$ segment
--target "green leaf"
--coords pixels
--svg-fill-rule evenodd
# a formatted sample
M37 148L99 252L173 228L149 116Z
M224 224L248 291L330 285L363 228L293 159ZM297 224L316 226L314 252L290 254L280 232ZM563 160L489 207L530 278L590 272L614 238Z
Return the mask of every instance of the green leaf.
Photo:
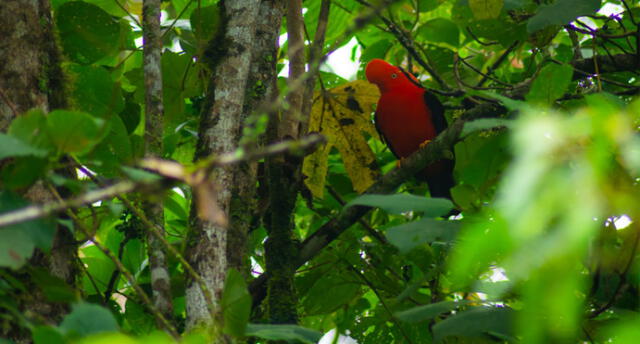
M74 302L77 298L76 293L67 282L51 274L50 272L43 268L34 268L31 272L31 276L33 277L33 281L38 285L48 300L54 302Z
M333 312L339 308L351 302L360 290L360 285L351 281L349 277L337 271L333 271L325 274L312 285L306 293L306 297L303 299L302 304L307 314L325 314Z
M162 61L163 97L165 109L165 127L172 128L186 121L185 112L185 97L199 96L200 88L199 79L194 75L194 71L192 57L185 54L179 55L179 54L167 51L162 56Z
M418 8L420 13L431 11L437 8L442 2L443 1L437 0L418 0Z
M136 182L140 182L149 184L154 182L158 182L162 180L162 178L160 175L141 169L125 166L121 166L121 169L124 174L132 180Z
M0 228L0 266L4 266L16 269L20 267L30 258L35 247L39 248L46 252L49 250L52 244L55 228L52 223L42 219L38 219ZM0 213L5 214L14 210L20 209L29 205L28 203L11 193L5 191L0 193Z
M32 332L32 336L34 344L63 344L67 343L63 335L58 328L53 327L49 326L37 326Z
M19 139L24 142L29 143L31 146L49 151L54 150L55 148L49 136L46 125L46 114L40 109L33 109L14 119L8 129L7 133L12 136Z
M130 137L127 134L127 129L119 116L112 116L109 121L109 133L90 153L83 157L83 164L86 160L87 165L94 171L109 177L113 177L118 175L120 171L120 167L131 163L134 159Z
M424 216L433 217L443 216L453 209L453 205L450 200L441 198L429 198L421 196L406 194L382 195L366 194L358 197L349 202L345 207L360 205L380 208L392 214L400 214L409 211L424 212Z
M446 221L436 220L429 218L423 218L421 220L407 223L399 226L393 227L387 230L386 236L390 243L399 248L401 253L406 253L416 247L425 243L431 243L436 241L443 242L451 242L455 237L460 227L460 221Z
M232 268L228 270L221 301L221 306L223 310L224 322L224 332L236 336L243 336L249 320L251 311L251 297L248 292L246 283L242 275Z
M601 0L558 0L549 5L545 5L541 6L538 12L533 17L529 19L527 26L527 31L531 33L552 25L563 25L567 24L581 16L593 14L597 12L601 5Z
M0 266L16 269L20 268L25 263L28 258L30 258L35 247L35 244L28 234L21 230L16 228L0 228Z
M563 96L570 84L573 73L573 68L569 65L558 65L553 63L545 66L533 82L532 86L526 97L528 102L544 105L550 105L557 99Z
M418 37L423 40L435 43L444 43L454 47L459 47L459 37L460 33L457 25L453 22L447 19L441 18L435 18L424 23L417 31Z
M485 19L490 19L499 17L502 8L504 4L504 0L469 0L469 5L472 11L475 18L480 20Z
M0 132L0 159L4 159L9 157L28 156L44 157L47 155L47 151L42 149L37 148L21 140L9 135Z
M513 336L513 322L515 313L512 309L505 307L479 307L458 313L440 322L433 326L434 342L438 343L450 336L479 339L480 338L492 338L488 335L504 338L509 338Z
M48 160L44 158L39 158L31 156L27 156L23 157L15 157L6 161L2 168L0 175L1 182L4 187L9 190L16 191L23 190L31 185L48 172Z
M104 121L92 117L86 113L73 111L61 110L56 110L47 115L47 126L53 142L60 151L67 153L79 153L89 151L101 138L101 133Z
M56 12L56 21L60 36L62 46L66 54L74 61L83 64L90 64L95 62L106 56L113 54L117 51L119 42L120 32L120 25L107 13L97 6L81 1L75 1L61 5Z
M74 334L82 336L85 336L96 333L118 331L118 325L112 313L104 307L97 305L83 302L74 305L71 313L65 316L59 328L68 334Z
M498 100L506 107L510 110L528 110L532 108L531 105L521 100L516 100L491 91L478 91L468 90L471 95L475 94L491 98Z
M248 324L245 335L250 336L254 336L269 340L281 340L290 341L297 340L306 343L314 344L323 336L320 332L302 327L293 325L275 325L253 324Z
M214 37L220 26L220 16L219 9L217 5L208 6L199 8L195 8L190 17L190 23L199 44L205 44Z
M87 267L87 274L83 274L83 289L86 295L99 294L104 293L114 270L116 265L95 246L87 246L80 249L82 263ZM88 277L90 274L91 278Z
M457 309L459 307L468 303L465 299L461 301L443 301L431 304L414 307L407 310L395 313L394 316L404 322L414 323L432 319L441 314L447 312Z
M153 316L149 313L145 307L140 305L132 300L133 299L128 298L125 305L125 312L124 316L126 319L126 325L122 325L129 327L122 330L129 330L138 335L143 335L148 333L152 331L155 327L155 320Z
M497 128L500 127L505 127L510 128L513 124L512 120L497 118L482 118L478 119L465 123L461 136L465 136L474 132Z
M382 39L368 46L363 50L360 60L363 62L371 61L372 59L377 58L384 59L386 54L393 45L391 41L387 39Z
M69 67L74 77L73 81L73 98L76 105L77 109L88 113L94 116L103 118L108 117L115 113L120 113L124 108L124 100L120 86L113 82L111 75L105 68L96 66L83 66L74 64Z

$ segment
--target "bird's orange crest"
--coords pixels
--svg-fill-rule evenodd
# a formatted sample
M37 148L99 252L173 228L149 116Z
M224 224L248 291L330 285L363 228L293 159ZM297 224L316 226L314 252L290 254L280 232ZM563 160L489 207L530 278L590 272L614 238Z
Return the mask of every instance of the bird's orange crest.
M366 65L365 73L368 81L378 86L381 92L385 92L395 87L407 85L407 83L412 83L417 86L421 84L419 82L411 73L404 73L400 68L396 67L381 59L373 59Z

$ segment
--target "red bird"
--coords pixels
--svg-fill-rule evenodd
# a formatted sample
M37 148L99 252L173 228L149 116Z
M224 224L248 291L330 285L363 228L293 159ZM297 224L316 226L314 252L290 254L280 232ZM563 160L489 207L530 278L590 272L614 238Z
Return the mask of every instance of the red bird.
M408 157L422 146L432 140L447 127L443 106L436 96L422 87L417 79L411 74L380 59L373 59L366 67L365 73L368 80L379 88L381 94L375 115L375 125L381 136L395 156L400 159ZM454 186L453 174L454 160L443 159L428 166L421 177L427 182L432 197L443 197L451 199L450 188Z

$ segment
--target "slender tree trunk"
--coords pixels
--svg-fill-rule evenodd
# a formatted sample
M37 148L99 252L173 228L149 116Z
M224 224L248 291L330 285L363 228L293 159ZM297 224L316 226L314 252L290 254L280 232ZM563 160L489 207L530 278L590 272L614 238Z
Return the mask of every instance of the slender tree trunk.
M160 0L144 0L143 4L144 56L145 102L145 140L147 157L161 157L163 152L163 134L164 112L162 97L162 77L161 60L162 46L160 22ZM149 232L147 236L149 259L149 266L151 274L151 285L153 292L153 303L168 321L173 318L173 305L171 291L170 277L167 265L165 249L159 239ZM150 221L164 234L164 211L162 199L153 199L144 201L143 206Z
M225 49L213 69L212 94L208 95L211 106L204 109L199 131L199 141L195 158L201 158L211 154L234 151L237 147L241 136L243 107L245 103L245 97L255 33L255 20L258 14L259 0L229 0L219 2L223 15L223 40L211 44L224 45ZM195 208L200 200L195 197L192 212L192 224L187 255L190 262L196 270L203 278L208 288L213 294L215 303L219 300L228 267L227 252L229 231L227 226L204 221L196 216ZM208 324L217 319L211 319L203 293L197 283L189 280L186 292L187 328ZM210 179L215 188L218 206L228 216L231 212L231 204L236 167L226 167L215 170Z
M266 162L266 170L269 192L269 211L265 222L269 236L265 244L266 273L270 276L267 287L267 302L268 318L271 323L297 323L298 319L297 310L297 295L294 285L295 261L298 255L296 242L293 235L293 216L301 179L300 167L302 161L300 157L288 155L270 157ZM289 44L289 85L293 85L305 72L302 8L301 0L287 0L287 28ZM304 91L303 87L290 89L287 98L289 105L288 109L280 120L274 117L271 122L271 129L272 140L297 139L300 134L300 122Z
M47 112L54 109L67 107L63 75L60 64L61 58L53 31L51 8L48 0L1 0L0 5L0 72L0 130L6 131L11 121L29 109L37 108ZM72 235L66 227L58 227L54 237L52 249L48 255L36 250L28 265L32 267L44 267L52 276L62 279L71 286L75 286L78 272L77 248ZM48 301L39 289L35 288L25 298L17 301L23 314L33 314L38 320L55 325L68 311L67 305ZM54 199L42 183L37 183L25 193L25 197L33 202L44 202ZM11 338L18 342L30 341L25 333L17 325L9 329L10 333L2 333L2 336ZM27 281L27 285L33 285Z

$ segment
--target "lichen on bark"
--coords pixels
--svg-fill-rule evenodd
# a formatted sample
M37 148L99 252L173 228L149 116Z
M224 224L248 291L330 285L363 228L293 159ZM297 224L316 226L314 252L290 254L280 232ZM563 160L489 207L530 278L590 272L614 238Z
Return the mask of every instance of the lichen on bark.
M245 102L245 92L251 59L251 55L255 34L255 19L258 14L259 0L220 1L223 25L221 34L211 44L225 44L226 53L209 57L214 59L214 65L210 65L212 72L212 86L208 90L207 101L203 110L199 131L199 141L197 145L196 159L218 153L231 152L237 148L241 135L243 107ZM220 296L228 267L227 250L229 230L226 226L217 225L197 218L193 209L187 256L190 262L205 281L208 289L214 293L216 303ZM188 281L186 294L187 314L187 329L212 323L203 293L194 281ZM213 171L210 181L217 190L218 207L228 216L230 212L234 181L234 177L237 172L237 167L224 167ZM207 49L211 51L221 52L215 49ZM220 320L219 313L215 320ZM199 201L195 199L194 206ZM213 327L220 327L219 323Z

